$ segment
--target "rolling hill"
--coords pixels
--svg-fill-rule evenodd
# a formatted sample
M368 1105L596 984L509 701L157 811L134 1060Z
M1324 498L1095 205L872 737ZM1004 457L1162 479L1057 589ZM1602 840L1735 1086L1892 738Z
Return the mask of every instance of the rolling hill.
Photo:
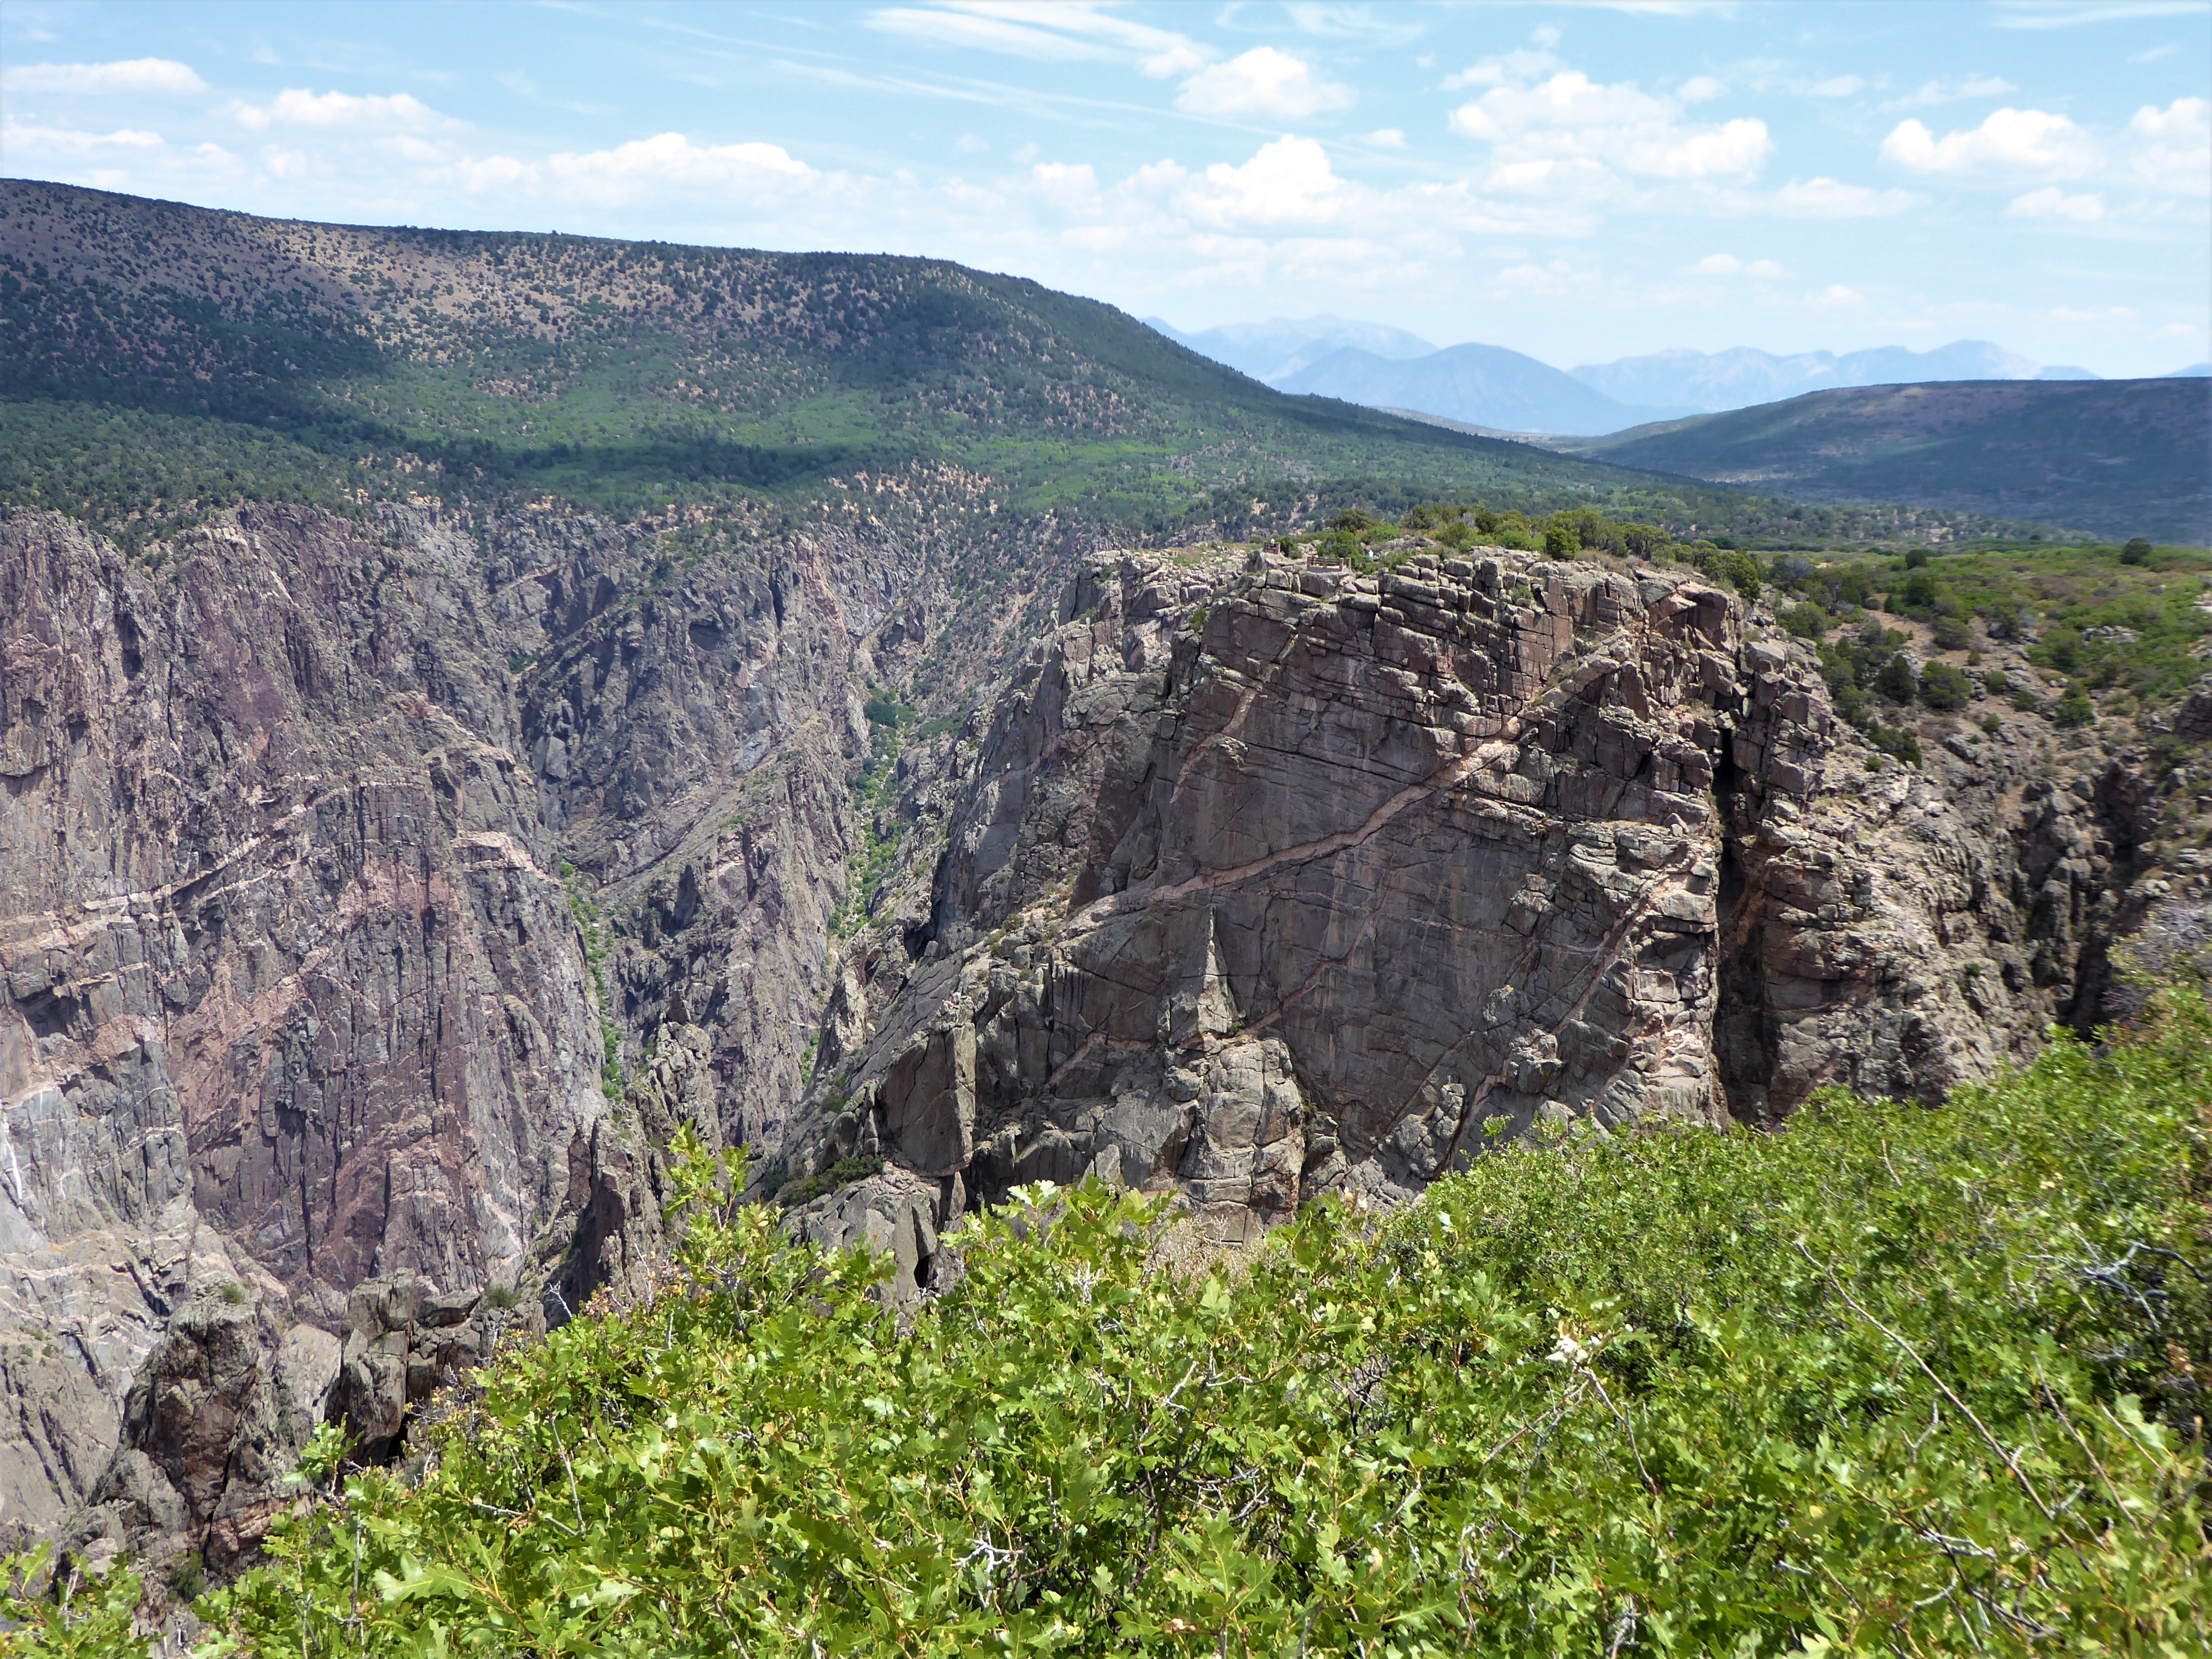
M2199 380L2170 379L2119 381L1988 381L1829 390L1762 406L1649 425L1601 438L1558 441L1555 448L1629 465L1830 502L1883 501L2049 522L2117 539L2136 535L2191 545L2212 542L2212 388Z
M1624 516L1758 535L1808 532L1779 503L1466 434L1322 398L1286 397L1175 343L1111 307L937 260L696 248L538 234L455 233L279 222L41 183L0 183L0 501L64 508L130 541L240 500L297 500L331 507L416 495L482 507L552 496L617 514L701 514L734 525L849 518L859 479L873 498L969 516L1052 514L1139 539L1206 524L1236 530L1358 501L1379 507L1440 496L1538 508L1595 501ZM1874 534L1895 518L1815 515L1812 534Z

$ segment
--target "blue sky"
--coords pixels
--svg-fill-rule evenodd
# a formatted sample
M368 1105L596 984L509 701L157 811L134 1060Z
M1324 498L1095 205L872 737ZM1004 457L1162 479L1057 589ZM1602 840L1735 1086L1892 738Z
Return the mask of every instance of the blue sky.
M0 166L7 172L268 214L347 222L544 229L727 245L927 253L1024 275L1189 327L1323 311L1398 325L1442 343L1481 339L1566 366L1671 347L1833 349L1984 337L2033 358L2114 374L2162 373L2212 352L2212 6L2203 0L1918 0L1918 3L1070 3L997 0L785 3L0 3Z

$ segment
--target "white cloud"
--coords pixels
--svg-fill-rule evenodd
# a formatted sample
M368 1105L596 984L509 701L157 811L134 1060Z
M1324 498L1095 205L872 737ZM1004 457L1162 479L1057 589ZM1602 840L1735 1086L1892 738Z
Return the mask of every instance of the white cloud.
M10 91L81 95L143 95L191 94L207 91L206 84L191 67L180 62L152 57L99 64L34 64L0 70L0 87Z
M1691 274L1712 276L1742 275L1759 280L1778 278L1785 274L1782 267L1771 260L1760 259L1746 262L1731 254L1721 252L1709 255L1685 269Z
M119 129L104 134L15 122L12 118L0 130L0 148L9 152L46 155L81 155L104 150L160 149L165 143L159 134L143 130Z
M1485 60L1444 78L1440 88L1447 92L1474 87L1496 87L1512 82L1525 82L1565 67L1550 51L1522 49ZM1557 31L1550 31L1553 43L1557 41Z
M242 125L258 132L276 126L337 129L377 126L423 130L461 131L467 125L434 111L407 94L359 96L334 91L319 94L304 88L287 88L268 104L258 106L235 100L226 111Z
M864 21L866 27L878 31L963 48L987 50L1044 61L1069 61L1101 58L1109 55L1100 46L1053 30L1036 27L1002 15L978 15L969 10L892 7L872 12Z
M2104 0L2104 3L2057 3L2053 0L2004 0L2002 13L1995 21L1997 27L2023 29L2046 29L2142 18L2202 14L2201 0Z
M1678 89L1676 96L1686 105L1709 100L1725 93L1728 89L1724 83L1711 76L1699 76L1685 82Z
M1191 181L1177 202L1182 211L1200 222L1224 229L1241 225L1317 225L1331 223L1351 213L1357 193L1354 187L1335 175L1325 149L1316 140L1286 136L1262 147L1250 161L1237 167L1218 162Z
M2055 185L2023 194L2011 202L2005 211L2008 217L2041 219L2057 219L2078 222L2094 222L2103 219L2106 211L2101 197L2094 193L2067 195Z
M2151 106L2139 109L2123 134L2130 149L2130 167L2136 177L2153 189L2172 193L2202 195L2212 190L2212 104L2202 98L2178 98L2163 112Z
M1098 186L1095 171L1089 164L1040 163L1031 167L1030 175L1038 194L1063 210L1081 211L1095 210L1097 204Z
M464 189L473 194L493 190L505 190L536 178L535 168L514 158L496 155L481 159L463 157L451 163L448 170Z
M1865 82L1856 75L1847 74L1829 78L1815 84L1809 88L1810 95L1826 98L1846 98L1855 95L1864 88Z
M1845 219L1893 216L1923 203L1926 198L1902 189L1877 190L1822 176L1802 181L1793 180L1778 193L1774 206L1788 216L1822 219Z
M1586 186L1603 186L1613 170L1640 177L1679 180L1743 178L1756 173L1774 147L1763 120L1742 117L1713 126L1684 126L1672 101L1643 93L1632 83L1600 85L1578 70L1562 70L1534 86L1501 85L1455 110L1449 121L1453 131L1492 143L1497 164L1492 180L1502 188L1553 191L1577 179Z
M1957 81L1929 80L1913 93L1891 102L1887 107L1896 109L1929 106L1982 97L1999 96L2017 91L2019 88L1998 76L1972 75Z
M2037 176L2056 179L2080 176L2097 165L2097 148L2087 134L2064 115L2008 106L1991 112L1978 127L1954 131L1939 139L1918 119L1905 119L1885 138L1880 151L1882 160L1921 175L1965 179Z
M761 142L722 146L694 146L684 134L671 131L607 149L553 155L545 164L548 173L585 199L608 204L624 202L635 193L657 187L713 191L756 200L785 195L817 183L822 176L779 146Z
M869 13L863 22L876 31L963 49L991 51L1047 62L1132 58L1139 71L1156 79L1191 73L1208 61L1208 51L1186 36L1121 17L1089 0L942 0L932 6L891 6Z
M1824 308L1837 308L1859 306L1865 304L1865 296L1861 292L1843 284L1832 284L1821 290L1807 295L1808 304Z
M989 146L986 141L973 134L963 134L955 143L955 149L964 155L975 155L988 152Z
M2168 42L2162 45L2129 55L2124 61L2130 65L2139 65L2158 61L2172 55L2179 51L2179 42Z
M1305 62L1272 46L1261 46L1199 71L1185 82L1175 101L1177 107L1191 112L1226 117L1271 117L1297 120L1323 112L1349 108L1355 97L1350 88L1316 78Z
M1407 148L1407 139L1402 130L1393 128L1384 128L1359 137L1358 141L1376 148L1401 150Z

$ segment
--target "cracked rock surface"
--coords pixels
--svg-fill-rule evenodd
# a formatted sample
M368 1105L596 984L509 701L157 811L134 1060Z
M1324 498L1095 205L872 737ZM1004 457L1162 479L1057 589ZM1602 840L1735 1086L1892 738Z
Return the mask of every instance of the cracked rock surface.
M854 951L832 995L816 1084L781 1147L793 1175L855 1153L884 1158L892 1174L815 1203L856 1236L874 1185L936 1184L935 1222L1030 1181L1100 1178L1182 1197L1215 1237L1246 1238L1322 1191L1395 1202L1539 1118L1772 1121L1825 1084L1924 1099L2021 1059L2079 999L2099 905L2112 912L2112 809L2009 773L1999 759L1945 776L1885 767L1832 710L1812 653L1680 568L1631 570L1480 550L1369 574L1257 555L1246 564L1101 555L1067 586L1056 628L970 724L936 797L943 837L926 923Z

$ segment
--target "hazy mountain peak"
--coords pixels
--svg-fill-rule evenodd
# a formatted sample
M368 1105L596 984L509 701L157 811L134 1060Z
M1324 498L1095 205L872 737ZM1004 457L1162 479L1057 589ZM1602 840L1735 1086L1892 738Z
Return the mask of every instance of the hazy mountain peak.
M1784 356L1742 346L1710 354L1679 349L1577 367L1570 372L1575 379L1622 403L1673 405L1714 412L1839 387L1966 380L2091 380L2100 378L2087 369L2061 366L2048 369L1988 341L1961 340L1922 352L1901 346L1872 348L1843 354L1819 351Z
M1357 349L1389 362L1425 356L1437 349L1431 343L1390 325L1342 318L1324 313L1297 319L1280 318L1185 332L1156 316L1142 319L1150 326L1189 349L1269 384L1277 386L1338 349Z

